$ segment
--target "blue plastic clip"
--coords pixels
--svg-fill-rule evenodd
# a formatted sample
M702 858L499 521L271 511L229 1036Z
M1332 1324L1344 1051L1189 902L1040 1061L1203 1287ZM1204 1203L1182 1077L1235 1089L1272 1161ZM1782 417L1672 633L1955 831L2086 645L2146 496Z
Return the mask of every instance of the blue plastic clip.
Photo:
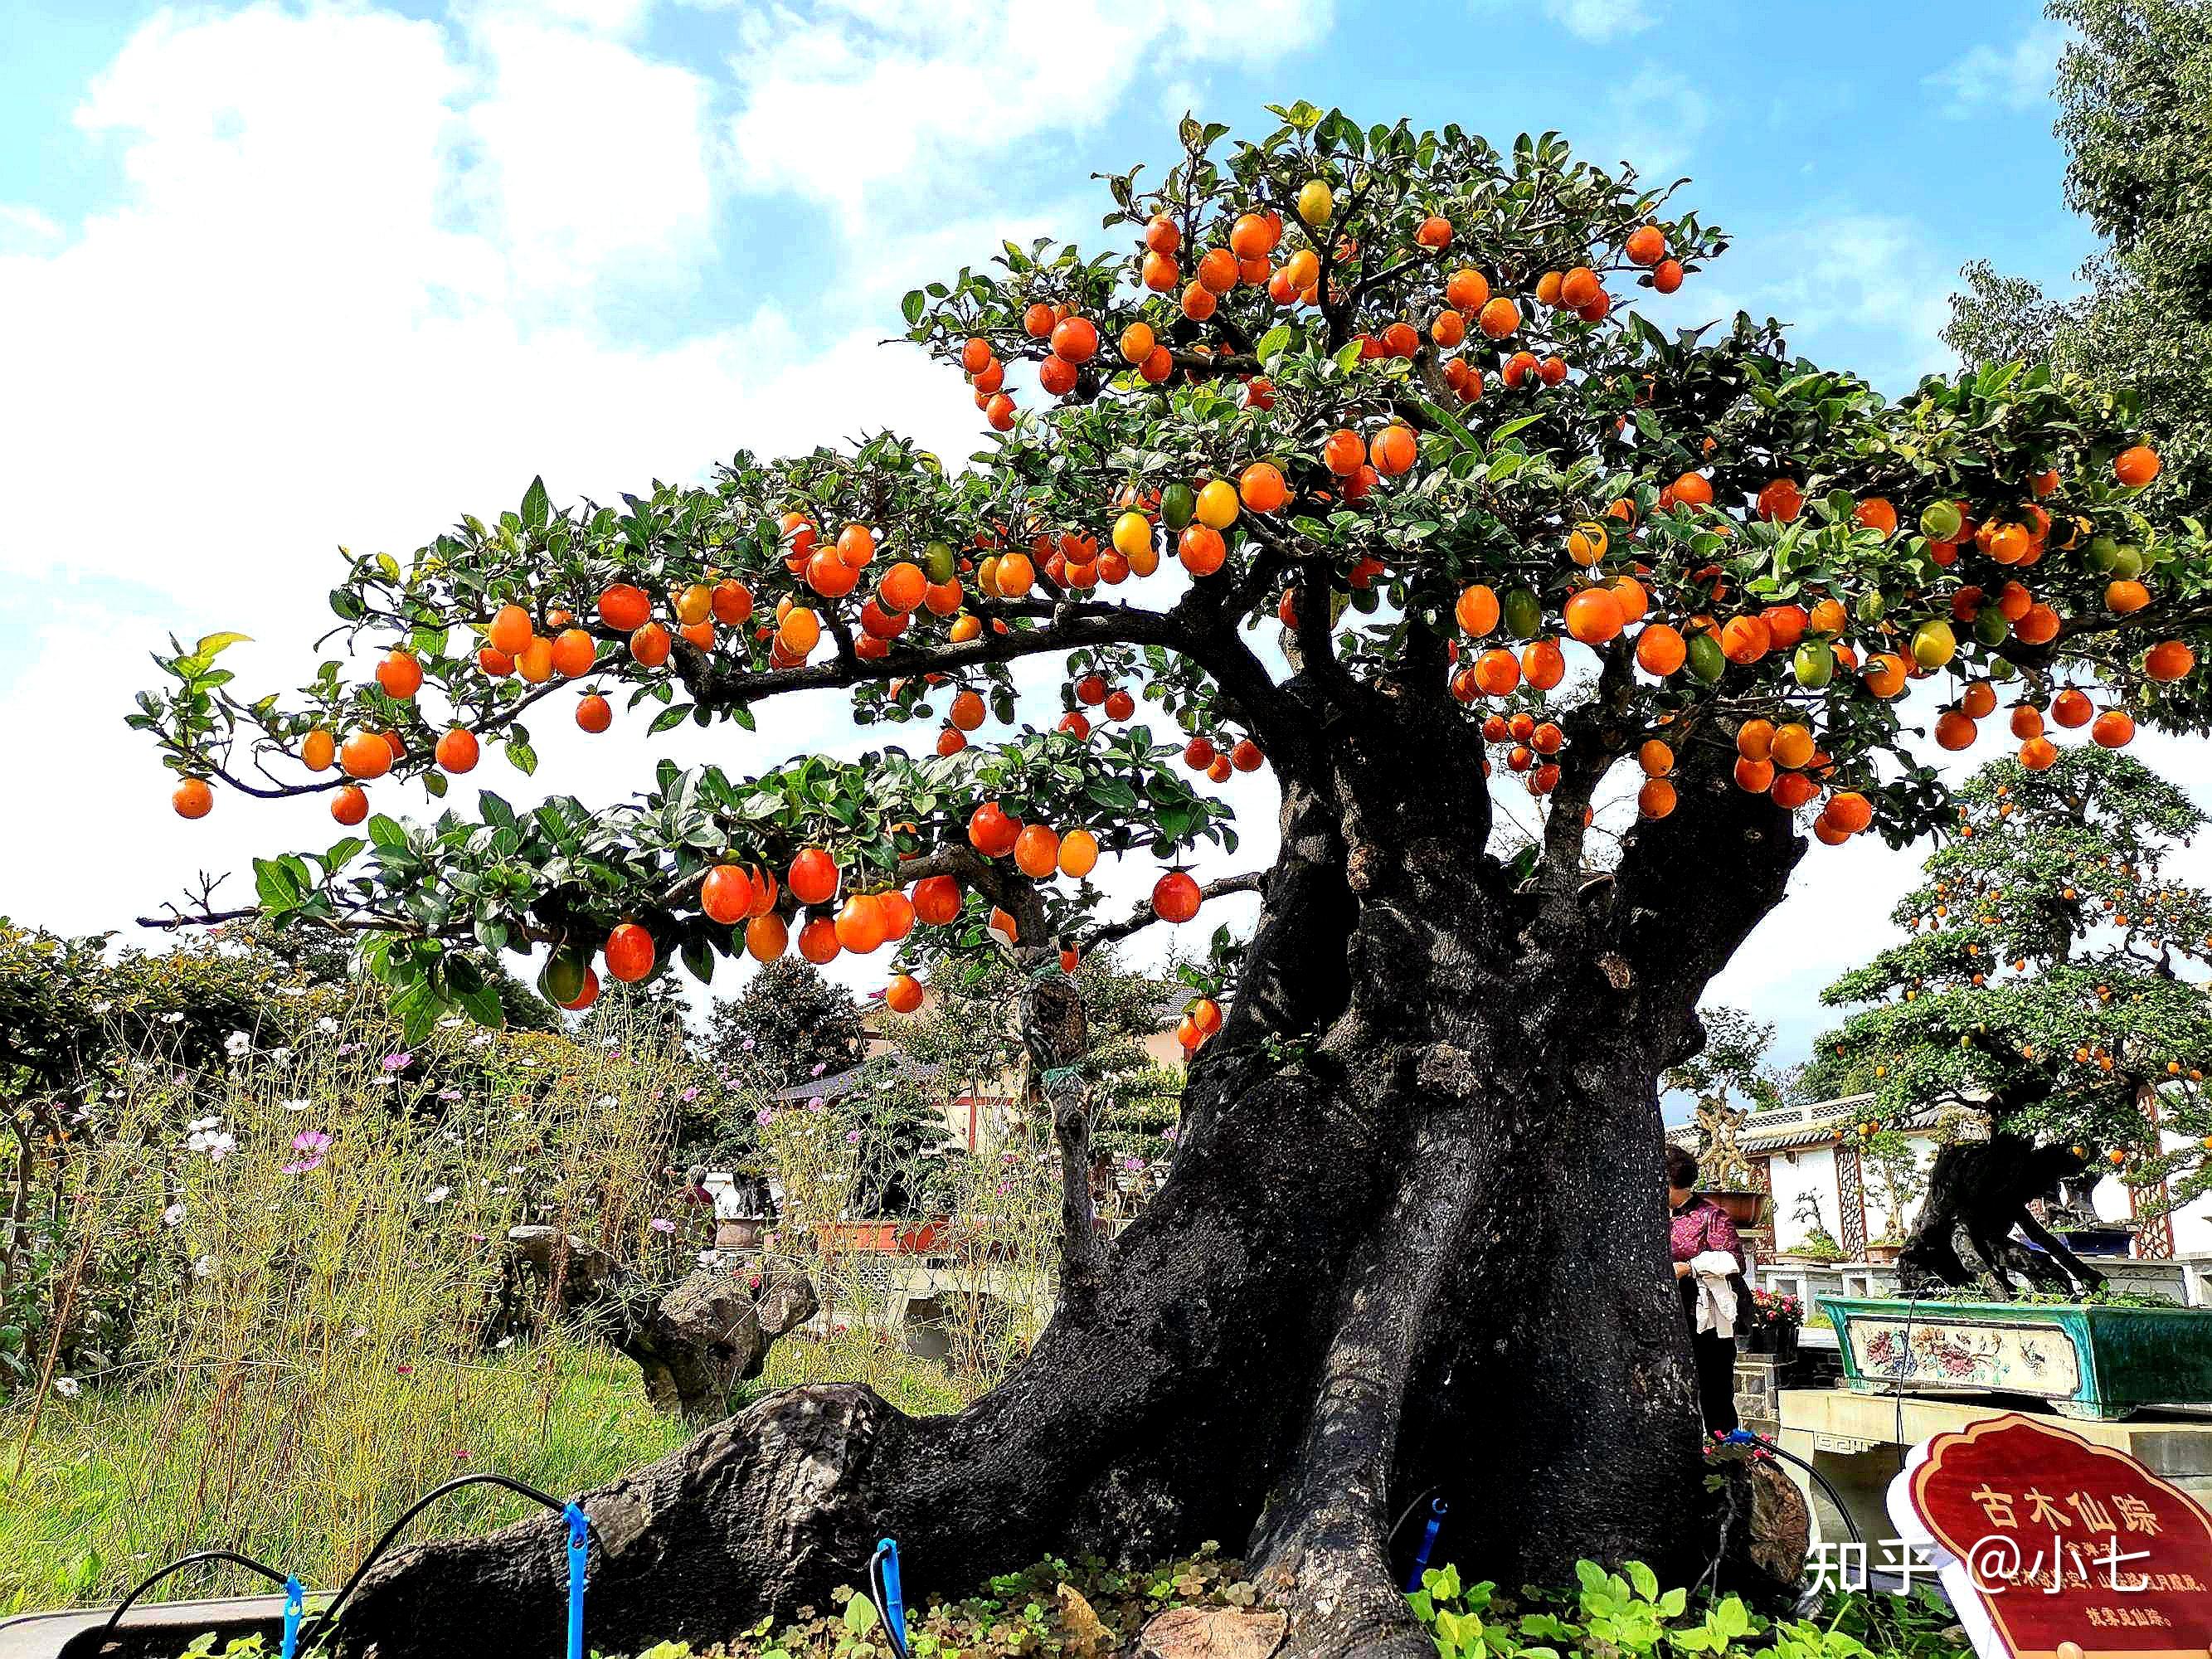
M878 1552L883 1560L882 1577L886 1620L896 1642L897 1651L902 1654L907 1652L907 1631L899 1571L897 1549L895 1540L886 1536L879 1540Z
M296 1577L288 1577L285 1582L281 1644L281 1659L295 1659L300 1629L304 1610L304 1587Z
M568 1527L568 1602L567 1659L584 1659L584 1606L588 1561L588 1523L586 1514L573 1500L565 1505L562 1514Z
M1447 1501L1439 1498L1433 1500L1422 1538L1415 1554L1406 1589L1409 1594L1419 1590L1443 1518L1449 1512Z

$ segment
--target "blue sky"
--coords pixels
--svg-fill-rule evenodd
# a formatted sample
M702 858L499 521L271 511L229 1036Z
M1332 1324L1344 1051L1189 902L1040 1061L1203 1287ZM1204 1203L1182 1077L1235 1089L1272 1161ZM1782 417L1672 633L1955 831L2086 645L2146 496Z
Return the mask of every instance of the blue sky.
M161 635L242 628L241 675L277 685L297 675L339 544L410 549L460 513L510 505L536 471L563 497L696 474L738 446L784 450L889 423L965 454L975 416L958 383L882 338L905 286L986 257L1000 234L1098 235L1097 171L1165 156L1184 108L1247 127L1291 97L1490 135L1556 127L1589 153L1694 179L1682 198L1735 234L1735 247L1674 301L1680 321L1742 307L1795 322L1800 348L1899 390L1949 361L1936 336L1958 267L1978 255L2062 288L2092 243L2063 205L2048 91L2060 36L2031 3L1711 3L1706 0L1458 0L1382 8L1270 0L908 5L866 0L789 9L654 0L155 6L15 0L0 17L0 459L12 509L0 532L0 690L18 793L0 836L0 913L76 931L123 927L192 873L325 834L319 806L227 801L199 826L168 817L163 774L118 722ZM1819 1019L1807 993L1868 943L1911 861L1856 846L1823 866L1722 988L1784 1026L1787 1059ZM619 795L649 775L642 750L548 732L543 785ZM698 744L725 763L773 763L790 746L860 746L833 708L778 712L756 744ZM1256 782L1244 802L1264 824L1273 801Z

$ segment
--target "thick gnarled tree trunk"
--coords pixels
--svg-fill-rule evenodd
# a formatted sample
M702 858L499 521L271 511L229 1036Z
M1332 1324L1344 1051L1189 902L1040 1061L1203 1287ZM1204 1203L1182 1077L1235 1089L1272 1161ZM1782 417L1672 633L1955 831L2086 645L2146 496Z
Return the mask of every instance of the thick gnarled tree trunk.
M1394 1580L1386 1534L1397 1510L1431 1486L1452 1502L1451 1558L1503 1582L1565 1577L1583 1554L1685 1569L1698 1534L1698 1421L1686 1328L1668 1267L1656 1076L1699 1041L1693 1006L1705 981L1776 901L1801 848L1778 810L1726 784L1724 754L1686 767L1683 811L1632 836L1613 873L1583 880L1577 781L1571 769L1532 876L1480 855L1490 827L1480 744L1455 714L1382 691L1360 720L1332 719L1325 741L1284 767L1283 848L1227 1022L1193 1067L1173 1175L1012 1376L957 1415L910 1420L861 1386L812 1386L764 1399L671 1457L584 1500L604 1547L592 1566L590 1639L616 1650L660 1637L708 1641L861 1580L876 1539L896 1536L911 1593L953 1591L1053 1551L1152 1557L1211 1539L1243 1551L1301 1654L1429 1654ZM375 1571L343 1620L348 1645L398 1655L541 1651L557 1635L565 1583L560 1529L549 1516L482 1540L424 1544Z

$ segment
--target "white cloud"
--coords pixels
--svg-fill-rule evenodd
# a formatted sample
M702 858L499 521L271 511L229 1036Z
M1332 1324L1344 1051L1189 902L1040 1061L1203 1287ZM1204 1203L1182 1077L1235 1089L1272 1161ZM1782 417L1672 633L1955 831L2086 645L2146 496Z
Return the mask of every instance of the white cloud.
M1647 65L1608 93L1601 131L1609 131L1616 156L1632 164L1646 181L1669 180L1686 171L1696 143L1711 122L1713 106L1708 96L1686 77L1671 70Z
M1668 299L1644 297L1638 304L1656 322L1671 327L1729 318L1740 308L1759 319L1773 316L1790 326L1791 346L1834 367L1853 369L1893 396L1910 389L1923 374L1955 368L1956 357L1941 341L1953 284L1950 265L1936 252L1933 239L1914 221L1841 203L1813 208L1776 227L1740 235L1723 258Z
M562 12L487 0L436 24L336 0L155 16L87 89L76 121L124 181L116 199L67 224L29 204L0 207L0 309L39 325L0 335L0 469L12 506L1 535L0 696L29 798L0 828L0 914L79 932L120 927L177 895L195 870L244 872L252 855L331 839L325 799L255 803L223 790L209 820L184 823L167 811L169 775L122 719L165 636L237 628L255 638L225 659L246 690L294 686L307 671L340 542L362 550L413 548L463 513L512 505L537 471L562 501L700 473L738 447L782 453L890 425L958 459L974 449L980 421L957 376L880 338L896 325L896 292L1017 236L1095 223L1096 200L1032 191L851 242L822 240L815 277L841 304L826 330L804 293L786 305L747 292L736 310L660 305L646 340L628 329L636 300L679 299L713 266L732 184L714 87L635 46L644 5L571 2ZM657 752L745 769L811 749L854 754L886 737L851 728L832 700L764 711L760 735L673 733L653 744L583 738L558 710L532 726L544 765L527 781L492 757L473 777L522 803L556 790L612 800L648 786ZM379 809L424 813L416 791L382 788ZM790 210L763 205L748 234L779 234ZM1220 21L1153 20L1152 40ZM881 960L853 968L854 983L880 982ZM940 159L963 139L949 131L927 140ZM1273 814L1261 801L1253 829L1264 846ZM1038 109L1026 131L1063 129Z
M0 204L0 258L11 254L44 252L59 246L66 238L63 228L47 215L25 205Z
M1653 27L1658 20L1649 0L1541 0L1541 10L1551 21L1583 41L1601 46L1637 33ZM1489 9L1498 9L1498 0L1478 0L1478 3Z
M1187 72L1210 64L1262 64L1319 40L1331 21L1328 0L1084 0L1050 7L1010 0L956 0L923 7L879 0L833 0L832 3L750 12L741 17L730 66L744 106L730 125L743 185L755 191L797 193L831 204L850 217L869 204L915 214L939 210L952 161L1015 155L1043 135L1090 131L1109 115L1151 65L1171 62ZM927 178L930 187L900 197L892 186Z
M1925 76L1923 84L1950 95L1945 112L1953 118L1966 118L1992 107L2017 112L2032 109L2050 95L2058 56L2067 32L2057 22L2039 21L2008 49L1979 43L1952 64Z

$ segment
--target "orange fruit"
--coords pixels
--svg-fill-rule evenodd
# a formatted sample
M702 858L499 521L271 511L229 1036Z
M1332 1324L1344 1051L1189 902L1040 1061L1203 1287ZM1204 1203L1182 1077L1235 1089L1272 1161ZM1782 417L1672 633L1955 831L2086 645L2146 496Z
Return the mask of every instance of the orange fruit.
M2154 644L2145 653L2143 665L2146 675L2154 681L2170 682L2187 677L2195 665L2194 652L2187 644L2178 640L2169 640Z
M922 1006L926 995L923 986L910 975L902 973L894 976L887 987L884 994L885 1004L892 1012L902 1014L911 1014Z
M1455 604L1455 617L1462 630L1477 638L1490 633L1498 624L1500 614L1498 600L1493 590L1486 585L1474 584L1463 590Z
M349 736L339 750L339 763L348 776L358 779L372 779L383 775L390 770L394 758L392 748L380 733L360 730Z
M2122 748L2130 742L2135 733L2135 723L2129 714L2119 709L2108 709L2098 714L2091 728L2091 738L2100 746L2109 749Z
M1569 598L1565 609L1565 621L1569 635L1579 642L1592 646L1602 645L1618 636L1625 623L1619 600L1609 588L1592 587L1580 590Z
M374 675L381 690L396 700L404 701L413 697L422 684L422 671L416 659L407 650L395 648L378 663Z
M535 629L529 613L520 605L509 605L501 608L495 615L487 630L487 640L492 647L510 657L518 657L532 636Z
M1639 767L1649 776L1662 776L1672 770L1675 758L1672 747L1656 738L1647 739L1640 745L1638 757Z
M747 952L756 960L764 962L781 958L788 947L788 928L781 917L771 912L755 916L745 925L744 936Z
M755 894L751 880L741 866L732 865L718 865L708 872L702 884L700 906L708 919L723 925L733 925L749 918Z
M1680 631L1665 622L1648 623L1638 635L1636 654L1638 665L1656 677L1666 678L1680 670L1686 657L1686 643Z
M1740 757L1754 761L1764 761L1769 757L1776 728L1771 721L1759 717L1746 720L1738 727L1735 746Z
M580 701L575 712L576 725L586 732L599 733L608 730L611 722L611 708L607 699L600 694L590 693Z
M333 796L331 811L333 817L339 823L349 826L357 825L364 821L368 812L368 800L365 791L356 785L348 785L340 788Z
M443 734L435 745L434 757L439 766L449 774L465 774L477 764L480 755L480 744L475 734L465 727L455 726Z
M1411 428L1395 423L1384 428L1370 443L1368 459L1377 473L1384 477L1400 476L1413 466L1418 456L1418 443Z
M211 787L204 778L187 776L180 781L173 791L172 807L179 817L191 820L204 817L211 811L213 801Z
M1674 809L1677 803L1677 793L1674 785L1662 777L1648 777L1638 792L1638 814L1644 818L1656 820L1668 816Z
M2123 451L2116 457L2113 465L2116 477L2123 486L2131 489L2143 488L2157 477L2161 466L2160 458L2148 446L2136 445Z
M301 758L302 763L309 771L320 772L327 769L334 763L337 751L336 741L330 732L316 727L307 733L301 742Z

